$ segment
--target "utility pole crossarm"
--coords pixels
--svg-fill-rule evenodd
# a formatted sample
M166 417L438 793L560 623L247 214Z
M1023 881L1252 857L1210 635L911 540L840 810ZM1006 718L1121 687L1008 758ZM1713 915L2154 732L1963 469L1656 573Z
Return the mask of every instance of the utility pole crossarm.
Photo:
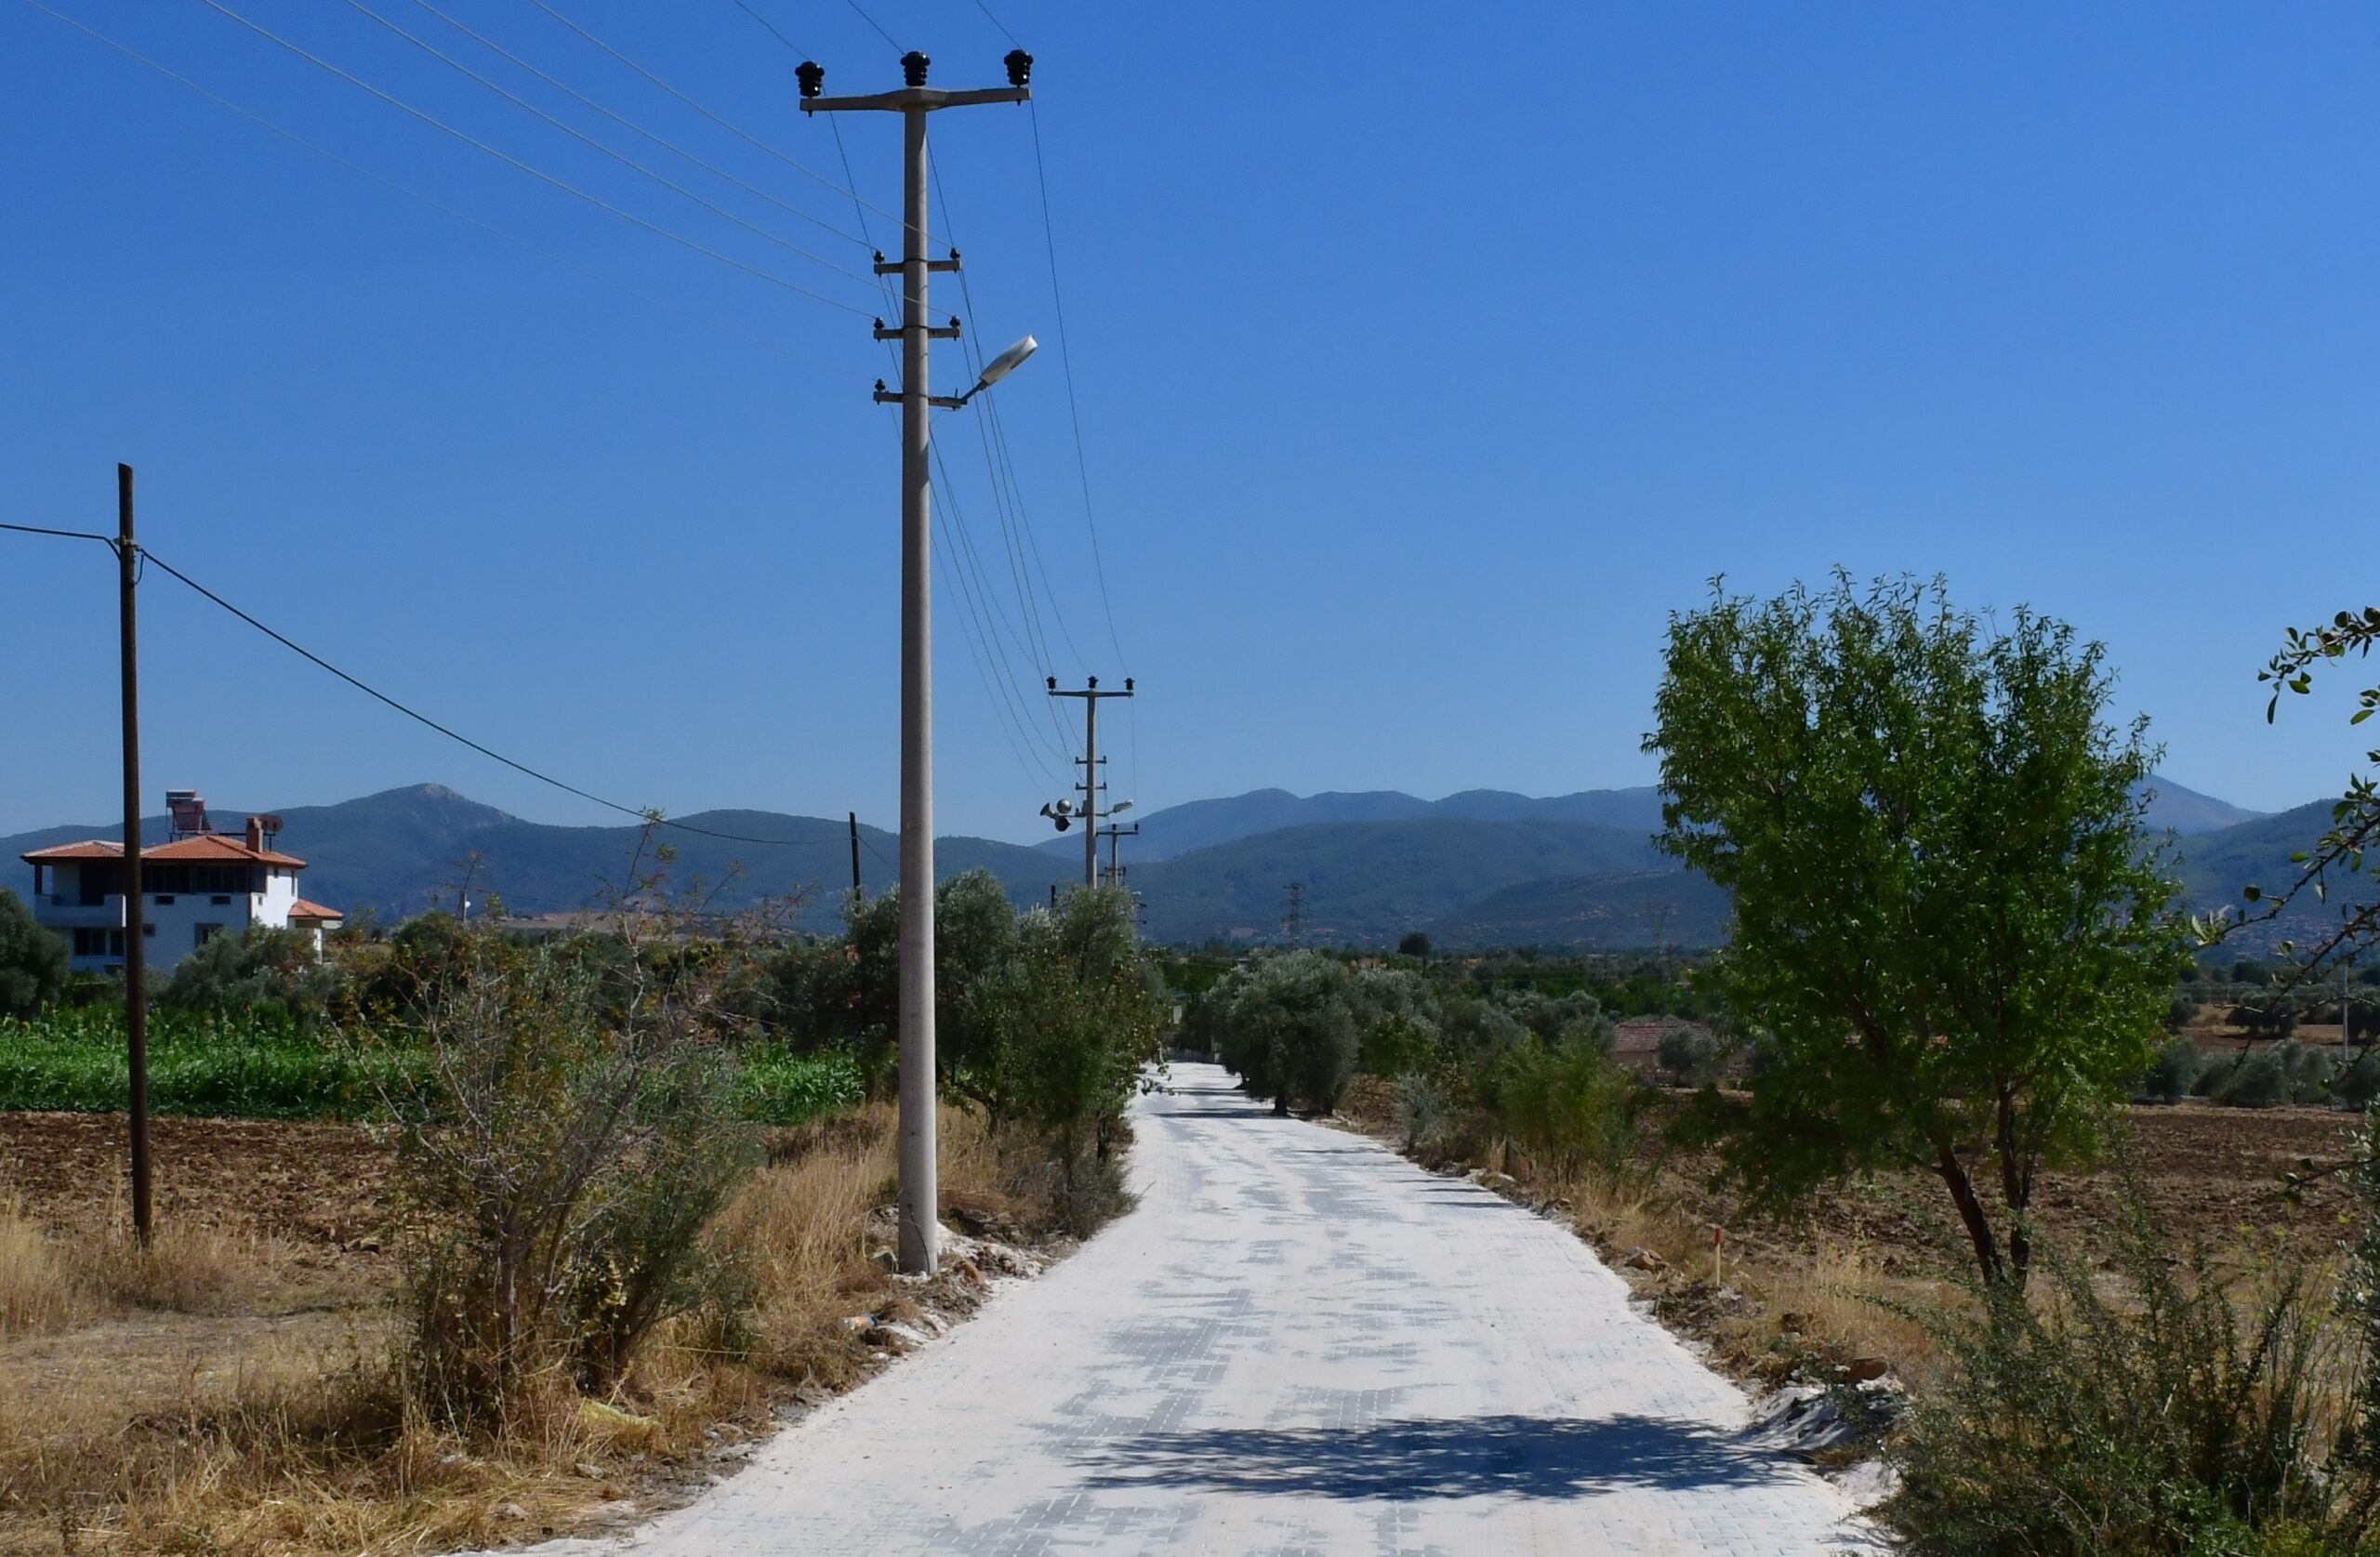
M919 86L884 93L860 96L805 98L799 104L804 113L873 111L904 112L914 109L931 112L945 108L995 103L1022 103L1030 99L1030 89L1024 87L949 90Z

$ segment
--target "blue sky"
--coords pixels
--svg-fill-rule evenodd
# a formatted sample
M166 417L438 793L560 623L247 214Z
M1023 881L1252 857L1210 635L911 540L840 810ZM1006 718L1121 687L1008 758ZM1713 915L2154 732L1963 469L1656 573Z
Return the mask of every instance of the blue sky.
M1009 646L1004 666L1038 731L1021 735L976 666L954 576L938 588L939 789L943 828L1032 840L1060 780L1038 676L1139 678L1138 706L1107 720L1117 788L1148 807L1252 787L1567 790L1648 780L1640 752L1666 613L1698 603L1712 574L1761 592L1828 571L1945 573L1963 604L2041 607L2103 640L2183 783L2268 809L2333 792L2360 754L2341 693L2265 725L2254 673L2287 625L2379 596L2380 18L2346 7L1123 6L1004 0L992 7L1032 51L1069 345L1117 652L1090 554L1027 112L997 107L939 116L934 151L986 350L1032 330L1046 350L995 393L1048 590L1050 664ZM896 452L867 322L672 244L460 144L190 1L48 0L192 80L518 243L295 146L24 4L1 0L0 519L112 528L114 461L139 467L142 537L158 554L355 672L522 760L630 804L896 814ZM404 723L152 574L142 593L148 789L192 784L227 805L302 805L429 779L542 821L606 816ZM668 231L866 310L874 294L784 244L866 270L866 251L596 117L403 0L370 7L780 240L761 238L574 141L335 0L224 0L399 98ZM116 781L112 570L100 548L0 535L0 830L108 815ZM843 181L832 131L794 113L793 56L727 0L550 0L556 9L785 155ZM853 203L681 105L523 0L434 0L441 9L646 128L835 227L857 228ZM949 85L996 84L1008 42L971 0L867 0L870 14ZM845 0L750 0L851 92L895 84L894 53ZM973 412L938 424L962 518L1006 610L1019 610ZM897 207L895 124L843 125L859 192Z

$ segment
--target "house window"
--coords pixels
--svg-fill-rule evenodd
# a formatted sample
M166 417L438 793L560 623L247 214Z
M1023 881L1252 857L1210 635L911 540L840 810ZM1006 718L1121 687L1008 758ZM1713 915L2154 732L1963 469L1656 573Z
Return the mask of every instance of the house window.
M169 893L160 893L154 895L153 902L159 905L172 905L176 901L176 895Z
M78 928L73 931L73 953L76 957L122 957L125 954L125 931L119 929L91 928Z
M222 893L217 893L210 896L210 904L218 906L227 905L231 903L231 895Z
M208 923L201 922L194 927L194 946L202 946L223 931L225 926L219 923Z

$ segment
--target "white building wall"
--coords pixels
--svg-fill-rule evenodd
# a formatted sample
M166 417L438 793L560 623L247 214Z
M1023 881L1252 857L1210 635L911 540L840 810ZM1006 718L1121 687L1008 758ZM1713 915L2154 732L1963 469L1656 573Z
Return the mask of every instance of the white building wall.
M148 894L143 907L148 928L146 966L161 974L168 972L199 945L201 926L219 926L219 933L239 934L252 924L287 929L291 906L299 899L298 870L288 867L265 866L264 892ZM82 907L78 863L69 862L45 866L45 891L32 902L36 919L66 940L72 954L75 928L94 925L95 918L117 929L124 925L121 898L111 896L99 914ZM70 956L73 971L99 973L122 968L120 956ZM323 939L318 930L313 937L318 952Z

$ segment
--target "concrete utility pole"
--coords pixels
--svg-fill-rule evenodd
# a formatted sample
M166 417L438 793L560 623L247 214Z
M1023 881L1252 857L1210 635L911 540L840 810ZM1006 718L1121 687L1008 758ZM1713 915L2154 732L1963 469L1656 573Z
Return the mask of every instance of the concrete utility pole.
M1100 831L1109 841L1109 862L1104 879L1108 885L1121 887L1126 872L1120 862L1120 838L1124 837L1137 837L1140 830L1137 823L1129 827L1112 824Z
M152 1235L152 1168L149 1140L146 1059L145 918L141 875L140 803L136 607L139 557L135 535L133 468L118 464L120 638L124 838L123 851L125 921L123 930L129 1084L129 1120L132 1214L138 1240L146 1247Z
M864 897L860 853L860 839L857 827L855 811L848 812L850 854L853 891L855 895Z
M1105 760L1098 756L1096 742L1096 712L1099 701L1105 698L1131 698L1134 694L1134 680L1127 677L1123 691L1101 691L1096 677L1088 678L1083 690L1059 690L1055 677L1049 677L1046 684L1051 696L1082 699L1086 711L1085 756L1076 760L1084 768L1084 780L1077 786L1084 797L1077 817L1085 826L1084 885L1095 888L1098 883L1097 844L1101 819L1128 808L1130 802L1111 811L1100 806L1100 794L1107 786L1099 779L1100 764Z
M938 1265L938 1215L933 907L929 407L957 408L1021 360L1031 346L1024 341L986 366L975 388L959 397L932 396L928 380L928 340L957 337L959 327L932 328L927 320L928 272L959 269L956 250L945 261L928 258L927 114L948 107L1027 101L1031 57L1019 48L1005 57L1009 88L949 91L926 86L930 59L915 50L902 56L905 89L862 97L822 98L824 69L808 59L797 67L803 112L895 112L903 117L905 148L905 227L902 258L892 263L877 257L875 273L903 277L903 316L896 330L877 323L877 339L901 339L903 384L893 392L878 383L875 399L902 407L902 736L899 878L899 1268L906 1273L932 1274Z

